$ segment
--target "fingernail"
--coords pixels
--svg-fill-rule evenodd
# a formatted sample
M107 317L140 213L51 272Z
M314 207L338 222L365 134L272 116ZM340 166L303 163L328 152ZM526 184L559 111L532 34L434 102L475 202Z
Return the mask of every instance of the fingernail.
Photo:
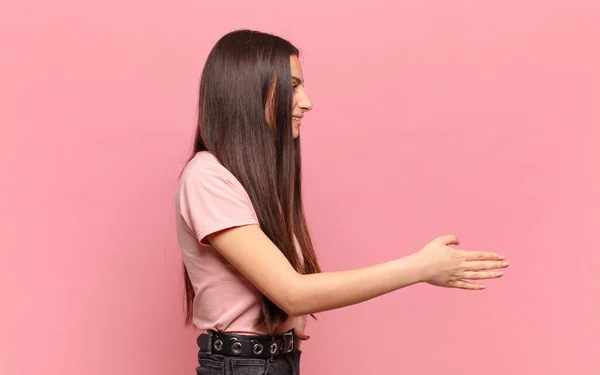
M504 256L500 255L498 257L499 260L503 260L506 259Z
M504 262L503 261L502 266L505 267L509 266L509 262Z

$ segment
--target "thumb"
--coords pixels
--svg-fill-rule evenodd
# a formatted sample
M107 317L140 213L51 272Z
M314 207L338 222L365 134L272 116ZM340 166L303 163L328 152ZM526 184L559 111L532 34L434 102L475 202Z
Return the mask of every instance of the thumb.
M310 339L310 336L307 335L303 332L295 331L295 337L299 339L300 340L306 340Z
M451 235L440 236L442 237L438 238L446 245L459 245L460 243L456 235L451 234Z

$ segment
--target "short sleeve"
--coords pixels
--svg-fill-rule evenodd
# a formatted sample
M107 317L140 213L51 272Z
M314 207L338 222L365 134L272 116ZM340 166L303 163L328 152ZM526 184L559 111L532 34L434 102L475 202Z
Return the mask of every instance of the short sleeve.
M258 224L256 215L247 193L241 184L224 167L216 168L195 168L185 172L180 183L179 198L179 211L183 219L189 228L196 236L202 245L209 245L205 238L211 234L226 229L243 225Z

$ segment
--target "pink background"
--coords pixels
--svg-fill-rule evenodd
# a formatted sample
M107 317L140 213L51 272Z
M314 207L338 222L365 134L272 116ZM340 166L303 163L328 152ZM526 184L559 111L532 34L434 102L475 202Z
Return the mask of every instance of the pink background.
M173 196L178 173L190 149L195 119L198 78L208 51L222 34L240 27L257 28L286 36L302 49L307 88L316 107L303 123L306 206L320 258L326 271L360 267L411 253L439 234L458 233L465 248L504 252L513 264L504 279L490 283L486 292L464 292L420 285L350 308L321 314L309 327L302 365L304 374L600 374L600 197L600 125L600 7L596 0L547 1L311 1L307 2L257 1L39 1L0 2L0 158L1 162L0 229L2 256L0 263L0 374L98 375L103 374L193 374L196 363L195 331L182 328L180 261L173 230Z

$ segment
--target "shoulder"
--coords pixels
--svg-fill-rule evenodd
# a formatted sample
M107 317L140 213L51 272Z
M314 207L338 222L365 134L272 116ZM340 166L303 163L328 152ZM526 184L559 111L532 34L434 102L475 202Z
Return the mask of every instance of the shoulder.
M239 191L240 193L245 191L241 184L231 172L221 164L217 158L211 153L207 151L203 151L196 154L188 163L185 167L181 176L180 182L180 186L184 187L201 188L213 188L219 190L223 189Z
M182 173L176 197L179 212L188 227L201 241L209 234L237 225L257 224L257 219L250 198L240 183L218 160L215 156L207 152L203 152L195 155L188 163Z
M195 154L193 158L186 165L181 176L181 180L184 182L196 181L200 181L204 179L219 178L228 181L235 180L235 178L230 171L225 168L214 155L207 151L203 151Z

